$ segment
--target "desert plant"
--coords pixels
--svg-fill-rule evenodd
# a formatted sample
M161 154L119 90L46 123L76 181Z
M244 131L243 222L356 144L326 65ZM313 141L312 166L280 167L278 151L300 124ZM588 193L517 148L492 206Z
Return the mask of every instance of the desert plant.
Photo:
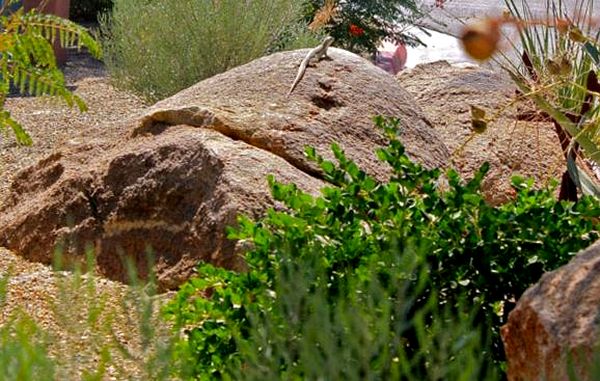
M58 38L62 47L86 47L95 56L100 57L100 49L96 42L84 28L74 23L52 15L38 13L35 9L26 13L20 8L14 12L6 12L9 6L15 4L16 0L4 1L0 9L0 130L8 131L12 130L18 142L22 144L31 144L31 138L18 122L12 118L10 113L4 106L11 89L15 89L22 93L38 96L43 95L59 96L70 106L76 105L82 112L86 107L82 99L72 93L67 89L62 72L58 69L52 45L53 41Z
M94 258L92 250L88 250L86 263L82 266L76 266L73 272L58 271L61 267L61 257L58 253L55 257L57 300L51 304L56 323L69 339L61 341L54 340L52 344L58 366L57 375L59 379L73 379L79 376L86 380L101 380L111 376L120 379L161 380L169 379L176 369L173 360L174 337L168 326L161 318L157 311L166 298L156 293L154 274L149 274L149 281L141 282L132 263L127 264L131 285L120 289L118 293L109 295L98 288L97 284L102 281L94 272ZM71 338L77 338L78 342L74 343Z
M592 24L590 19L593 8L593 0L578 0L572 5L568 6L561 1L547 1L548 10L542 22L538 21L530 10L527 3L521 0L520 8L514 0L508 0L507 4L512 15L522 22L523 27L519 28L523 53L524 69L518 72L505 65L523 93L530 96L541 109L552 119L569 167L570 176L564 175L561 196L576 199L574 189L577 184L582 189L580 178L585 172L579 175L576 159L579 143L584 149L584 155L593 160L600 159L598 142L586 126L597 112L594 99L600 88L594 68L592 59L587 52L582 40L584 35L588 36L593 45L597 42L600 34ZM546 92L537 90L544 87L549 88ZM600 192L596 192L596 196L600 196Z
M551 190L533 191L531 182L515 179L516 199L500 207L491 207L478 191L487 169L486 165L464 186L455 171L448 172L449 189L442 193L438 188L440 172L425 169L409 160L397 138L398 121L379 118L376 123L384 129L390 141L389 146L377 152L379 158L391 166L393 174L389 182L379 182L365 173L334 144L333 149L338 164L326 161L310 148L306 154L320 165L325 177L333 186L324 188L320 197L314 197L302 192L293 185L283 185L270 178L273 197L287 206L287 211L270 210L258 223L241 217L239 228L231 232L231 237L251 244L252 248L246 255L249 271L240 274L206 265L200 267L199 276L183 286L168 311L178 328L186 329L187 337L181 344L181 358L186 359L196 376L225 374L234 366L245 366L239 350L251 331L252 315L272 312L275 303L297 299L303 302L304 291L291 287L286 291L278 288L278 275L289 273L288 266L307 267L311 282L309 291L321 290L323 299L333 303L327 313L338 321L336 303L342 295L353 295L354 280L406 278L412 281L412 291L404 295L414 303L404 320L408 325L434 294L441 305L459 312L462 297L472 304L474 324L483 326L482 337L485 359L479 370L486 373L493 362L501 361L504 355L497 331L522 292L545 272L566 263L573 254L598 238L594 217L600 216L600 207L594 198L584 197L577 204L555 201ZM406 354L417 368L403 369L405 376L419 369L418 334L396 336L415 350ZM421 276L394 262L398 258L418 258L428 269L427 276ZM432 323L434 315L430 310L424 322ZM313 315L309 312L298 315L299 320ZM350 358L348 364L352 365L357 358ZM426 283L417 288L420 279ZM402 303L402 295L395 301Z
M561 189L561 198L577 199L575 185L588 194L600 195L600 186L583 171L577 156L593 161L597 167L600 159L600 142L596 128L600 109L596 98L600 88L597 76L598 45L600 34L591 15L594 8L594 0L578 0L572 5L559 0L546 0L546 14L534 14L526 1L505 0L509 13L467 27L462 38L467 51L476 58L486 60L496 53L496 61L506 70L517 85L521 93L518 99L531 99L541 112L539 116L520 115L521 118L535 117L545 119L554 123L558 138L565 155L568 171L563 178ZM507 39L511 47L506 54L501 48L501 28L507 24L519 34L519 44ZM476 123L484 122L484 114L480 114Z
M0 328L0 379L7 380L53 380L55 373L55 365L48 353L49 342L48 335L35 324L32 319L22 312L17 310L7 316L3 313L4 322ZM0 306L4 311L10 275L5 274L0 277Z
M106 65L116 84L133 91L151 102L171 95L199 81L255 59L276 47L283 49L295 42L297 35L306 37L308 31L293 26L302 22L302 3L295 0L257 0L241 2L237 0L212 1L204 0L160 0L141 2L137 0L116 0L111 14L101 19L101 26ZM316 40L309 43L306 39L308 45L316 44Z
M359 53L375 54L379 45L385 40L411 45L419 44L420 42L416 36L410 33L408 29L414 26L414 21L424 16L423 9L418 1L410 0L374 0L352 1L324 0L307 0L305 7L305 15L311 22L310 27L315 30L322 29L336 39L336 44L341 47Z
M18 312L0 328L0 378L4 380L21 380L25 381L54 380L55 372L55 363L48 353L49 340L46 334L25 314Z
M315 252L302 258L283 258L275 271L273 287L275 297L260 302L262 309L249 311L249 330L235 340L240 349L238 361L227 370L231 379L262 380L297 379L360 380L402 379L407 380L491 380L494 375L482 373L483 355L479 329L473 326L467 312L458 315L448 310L441 312L434 295L428 295L418 288L427 284L427 272L418 262L420 256L410 249L403 252L399 250L367 261L354 272L348 271L342 279L332 281L340 287L334 294L329 288L326 267L319 252ZM425 298L427 302L416 308L415 295Z
M30 281L10 283L7 275L0 276L0 302L2 323L0 327L0 380L64 380L79 379L88 381L109 379L172 380L177 363L173 355L175 338L169 326L157 312L169 296L157 294L153 278L141 284L132 266L128 266L132 286L110 287L111 294L98 288L98 284L107 282L95 275L92 268L93 258L90 250L87 263L71 272L57 270L53 272L48 295L57 296L44 301L51 306L50 319L45 322L43 330L25 311L5 304L8 296L18 293L15 289ZM57 255L55 264L59 269L62 256ZM85 274L82 269L89 269Z

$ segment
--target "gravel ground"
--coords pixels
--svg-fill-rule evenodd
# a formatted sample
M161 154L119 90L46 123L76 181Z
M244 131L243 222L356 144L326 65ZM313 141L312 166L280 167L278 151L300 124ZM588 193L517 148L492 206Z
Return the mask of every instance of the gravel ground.
M6 106L16 120L20 122L32 137L34 142L32 146L26 147L17 145L12 134L0 134L0 202L5 195L8 187L17 171L30 165L66 144L72 144L98 138L118 139L130 120L140 115L145 106L139 98L114 88L109 82L103 65L85 53L71 52L69 61L64 69L65 76L69 87L78 95L84 99L89 109L86 113L80 113L77 108L69 108L61 99L46 97L37 98L31 97L12 97L8 99Z
M48 334L49 350L59 363L56 378L61 380L82 379L83 372L96 371L101 364L101 352L108 348L112 354L104 379L147 379L144 371L153 352L152 348L143 351L138 328L140 322L137 308L142 298L131 287L89 275L79 276L66 272L56 272L42 264L29 262L6 249L0 248L0 276L9 276L5 301L0 294L0 325L12 321L20 312L24 312ZM140 115L146 106L139 98L111 86L102 64L85 54L73 51L64 70L68 85L87 102L90 111L82 113L65 105L62 101L50 98L12 97L7 102L7 108L32 136L34 143L31 147L18 146L11 134L0 134L0 206L14 176L17 172L65 145L93 139L119 139L130 120ZM130 351L132 356L128 358L114 348L116 343ZM164 295L154 301L166 300L170 295ZM94 319L96 309L104 311ZM162 325L152 324L160 331Z

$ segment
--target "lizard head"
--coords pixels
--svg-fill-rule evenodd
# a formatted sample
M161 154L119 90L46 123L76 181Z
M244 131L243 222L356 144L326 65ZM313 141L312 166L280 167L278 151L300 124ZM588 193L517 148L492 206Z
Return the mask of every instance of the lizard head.
M327 36L323 41L323 45L328 46L329 46L334 42L334 38L330 36Z

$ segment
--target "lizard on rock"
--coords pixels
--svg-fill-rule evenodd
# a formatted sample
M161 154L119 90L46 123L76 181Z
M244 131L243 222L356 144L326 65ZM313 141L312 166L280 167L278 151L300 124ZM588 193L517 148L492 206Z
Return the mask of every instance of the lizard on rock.
M288 93L288 97L291 94L302 79L311 59L315 58L318 62L319 61L327 56L327 50L334 40L334 38L330 36L327 36L322 43L308 52L308 53L301 63L296 77Z

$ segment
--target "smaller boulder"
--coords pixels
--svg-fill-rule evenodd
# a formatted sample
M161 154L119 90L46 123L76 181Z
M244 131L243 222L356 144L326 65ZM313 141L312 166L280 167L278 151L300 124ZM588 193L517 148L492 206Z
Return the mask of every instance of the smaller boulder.
M485 162L490 162L490 171L482 185L482 190L488 202L497 205L510 200L514 195L511 178L516 175L534 179L537 185L545 185L554 179L560 179L565 169L564 157L553 124L549 121L523 118L532 106L521 103L512 106L515 96L516 87L507 75L476 66L463 67L451 65L444 60L432 63L420 65L412 69L401 72L397 77L401 85L411 93L451 153L452 166L465 178L471 178L476 170ZM475 133L472 127L471 106L476 106L486 111L488 117L496 116L483 133Z
M528 289L519 300L514 310L510 313L507 324L502 327L501 332L507 358L509 381L569 381L567 362L571 360L579 380L594 380L593 376L589 373L594 354L599 354L598 339L598 330L600 323L600 241L577 255L571 262L555 271L545 274L538 283Z

